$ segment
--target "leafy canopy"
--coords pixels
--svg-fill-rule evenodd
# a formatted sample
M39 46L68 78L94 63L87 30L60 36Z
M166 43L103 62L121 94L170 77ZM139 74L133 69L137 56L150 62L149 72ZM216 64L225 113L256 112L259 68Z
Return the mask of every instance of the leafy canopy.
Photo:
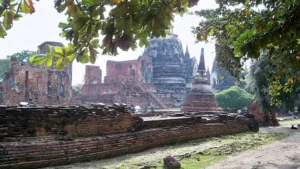
M118 48L126 51L130 48L134 50L138 46L148 45L147 37L156 37L165 36L170 26L175 14L182 14L187 11L187 8L196 5L199 0L109 0L55 0L55 9L60 13L64 12L67 17L67 21L58 25L62 30L61 36L66 38L71 43L66 47L60 48L55 48L55 50L48 50L46 57L38 56L32 57L30 61L40 64L46 63L46 66L52 66L53 63L58 69L62 69L68 64L72 62L75 58L82 63L90 62L95 63L99 48L105 54L118 55ZM19 19L22 15L35 12L33 0L0 0L0 37L4 38L7 34L6 32L13 26L13 22Z
M260 57L263 52L266 56L268 66L273 67L272 71L265 77L270 85L271 90L276 90L280 88L277 81L279 77L286 77L288 80L286 85L288 86L286 92L291 92L296 82L300 80L300 47L299 43L300 37L300 0L217 0L219 7L213 10L204 10L196 12L197 15L206 17L200 24L192 30L197 36L198 41L208 41L210 36L216 40L216 55L219 65L227 68L231 73L237 77L239 72L243 71L243 63L248 60L256 59ZM270 92L271 97L276 96L277 92Z
M230 88L222 91L216 94L216 98L218 103L218 106L224 109L238 110L244 108L250 104L254 96L248 93L243 89L242 89L237 86L234 86Z
M253 65L250 67L249 76L249 83L247 87L250 91L254 93L256 102L257 101L260 103L264 112L274 112L278 106L285 108L285 109L293 111L295 105L299 99L300 89L300 83L296 82L293 86L289 86L288 83L289 79L285 77L277 77L278 79L271 84L268 82L267 78L271 72L276 71L276 68L269 65L268 63L268 59L265 54L262 57L255 61ZM277 104L271 104L275 102Z

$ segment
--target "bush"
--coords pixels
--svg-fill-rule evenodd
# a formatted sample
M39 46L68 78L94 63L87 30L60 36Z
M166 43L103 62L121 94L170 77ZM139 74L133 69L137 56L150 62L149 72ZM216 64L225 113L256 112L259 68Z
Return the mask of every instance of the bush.
M228 109L236 111L244 108L250 104L254 96L248 93L243 89L237 86L234 86L226 90L224 90L216 94L216 98L218 103L218 106L222 108L223 109Z

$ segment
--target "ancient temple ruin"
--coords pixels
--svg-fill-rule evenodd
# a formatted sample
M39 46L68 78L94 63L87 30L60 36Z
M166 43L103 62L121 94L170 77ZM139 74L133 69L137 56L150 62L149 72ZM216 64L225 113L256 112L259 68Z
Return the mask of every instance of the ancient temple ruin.
M72 104L92 103L103 102L101 103L112 104L117 102L135 106L140 106L144 108L149 106L159 108L165 108L174 106L173 100L171 99L169 95L158 95L156 86L152 84L152 59L148 57L144 56L140 56L137 60L117 61L107 61L106 68L107 75L104 78L104 82L101 81L102 77L102 73L101 69L97 66L86 66L85 78L85 82L83 86L81 96L73 98Z
M85 82L83 86L81 95L73 99L72 104L93 103L102 102L108 104L112 104L116 102L120 102L136 106L146 107L165 108L178 106L182 105L187 93L190 89L191 83L194 78L197 68L197 63L195 58L191 58L187 47L185 54L184 54L180 40L176 36L175 34L171 34L166 38L160 38L150 39L150 46L146 48L142 56L135 60L119 61L107 61L106 68L106 75L103 82L101 82L102 76L102 70L97 66L86 66Z
M182 113L183 112L201 112L206 113L210 112L219 111L216 99L214 93L211 88L210 83L208 76L209 75L205 67L204 53L204 49L202 47L199 65L197 72L197 74L193 82L192 83L192 87L190 92L187 96L184 103L181 108Z
M71 88L72 64L61 72L55 69L32 65L19 65L14 58L11 63L11 70L0 84L2 104L15 105L22 101L31 101L37 103L36 107L24 107L0 105L0 169L18 168L19 169L47 167L96 160L139 152L155 147L209 137L233 134L250 131L258 132L258 125L253 116L217 112L217 104L208 79L209 74L205 68L204 53L202 48L200 61L195 79L193 80L193 71L196 64L193 59L188 59L188 49L184 58L177 52L182 50L166 45L173 55L167 56L158 55L142 56L135 60L117 62L113 61L107 61L107 74L102 82L102 70L97 66L86 66L85 81L81 95L71 100ZM185 100L181 114L177 112L166 112L163 116L147 117L142 114L138 115L133 113L130 109L132 105L150 106L164 108L173 106L183 101ZM46 42L39 47L40 52L45 51L45 44L56 46L60 44ZM192 81L189 95L184 99L189 81ZM170 41L156 40L160 43L178 43L177 39ZM148 50L154 52L165 47L158 47L154 50ZM182 67L191 64L193 69ZM40 106L46 103L59 105ZM62 105L74 104L68 107ZM163 60L166 65L161 64ZM163 75L167 73L169 77Z
M17 105L21 102L31 102L35 104L41 105L52 104L69 105L72 97L72 65L67 66L63 71L60 71L55 68L47 68L44 66L38 66L31 63L25 64L19 64L16 58L11 58L11 70L5 74L2 82L0 82L0 104L13 105ZM46 42L38 46L38 53L42 54L46 54L46 45L55 46L62 46L62 43L52 42Z
M171 34L164 38L154 38L149 40L150 46L145 49L143 55L152 58L153 68L153 78L152 83L157 87L158 93L165 94L170 94L174 101L177 106L181 105L183 102L187 92L187 84L191 82L195 74L195 68L197 64L194 59L191 59L187 48L185 55L184 53L181 42L175 34Z

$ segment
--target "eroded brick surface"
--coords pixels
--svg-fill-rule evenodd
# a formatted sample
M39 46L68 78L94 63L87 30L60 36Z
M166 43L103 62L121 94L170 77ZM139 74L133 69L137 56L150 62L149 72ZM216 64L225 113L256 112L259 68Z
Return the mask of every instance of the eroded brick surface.
M131 115L131 114L127 107L121 106L110 107L104 106L99 107L92 106L88 107L64 108L56 107L48 108L42 107L38 108L28 108L6 107L0 108L0 141L15 141L27 139L35 137L46 136L50 136L54 138L61 139L78 137L95 136L111 134L122 133L132 130L135 130L136 125L143 122L140 118Z

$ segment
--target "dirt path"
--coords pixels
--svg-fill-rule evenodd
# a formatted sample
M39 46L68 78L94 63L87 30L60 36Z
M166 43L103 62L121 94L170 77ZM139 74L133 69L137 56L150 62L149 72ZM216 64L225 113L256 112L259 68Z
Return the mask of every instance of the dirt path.
M273 132L271 131L278 132L280 131L285 132L291 132L292 134L291 136L284 140L267 145L263 146L253 150L249 150L241 153L236 156L227 158L227 159L222 161L207 168L208 169L300 169L300 130L292 130L288 127L278 127L274 128L262 128L261 131L264 132Z

